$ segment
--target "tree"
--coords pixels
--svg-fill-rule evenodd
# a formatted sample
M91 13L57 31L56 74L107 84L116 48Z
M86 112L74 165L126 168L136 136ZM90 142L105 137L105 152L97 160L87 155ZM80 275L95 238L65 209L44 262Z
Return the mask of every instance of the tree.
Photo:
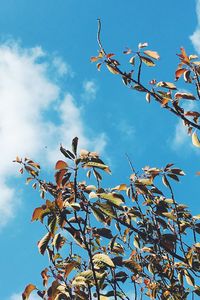
M129 182L120 182L116 187L106 187L104 182L111 173L109 166L101 159L97 153L84 150L78 150L78 138L74 137L70 151L61 146L60 150L64 158L56 162L55 169L55 182L48 182L41 178L39 164L27 158L21 159L17 157L15 161L20 164L20 172L28 172L27 183L31 182L34 189L39 189L42 202L40 207L35 208L32 217L32 221L39 221L45 228L45 233L38 243L38 250L42 255L48 254L50 266L46 267L41 273L43 284L42 288L37 287L33 284L28 284L22 295L23 300L28 299L31 292L36 289L39 297L47 300L75 299L96 299L101 300L116 299L150 299L175 300L193 298L200 295L200 286L198 282L200 274L200 244L197 239L200 232L200 215L192 216L186 205L177 203L170 180L179 181L181 176L185 175L181 169L170 163L163 168L153 167L144 167L141 172L136 171L129 158L130 170ZM175 73L175 81L183 77L184 81L194 89L195 93L177 91L175 83L151 80L147 87L141 81L143 63L150 67L155 66L155 61L159 59L159 55L156 51L146 50L147 43L139 44L137 52L127 49L124 54L131 54L130 62L131 70L125 72L120 69L120 63L115 59L112 53L107 54L102 45L100 37L101 25L99 20L97 39L100 47L98 56L90 58L92 62L97 62L98 71L103 63L111 73L119 75L122 79L125 85L140 92L145 92L147 101L154 99L165 109L182 119L190 134L194 145L200 148L200 144L196 131L200 129L198 111L186 111L183 106L184 101L200 99L200 63L195 55L188 56L182 47L179 56L180 62ZM128 289L133 292L130 296Z

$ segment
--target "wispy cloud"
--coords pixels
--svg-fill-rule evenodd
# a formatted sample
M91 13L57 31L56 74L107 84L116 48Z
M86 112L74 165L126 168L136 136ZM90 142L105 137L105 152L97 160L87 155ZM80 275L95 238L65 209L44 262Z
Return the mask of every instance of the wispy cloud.
M39 47L28 49L22 49L17 43L0 45L0 97L1 101L0 110L0 146L1 150L0 161L0 186L1 190L0 207L0 227L4 226L14 215L16 208L16 204L20 202L14 196L14 188L6 183L16 174L16 166L12 165L12 160L18 155L31 157L44 162L53 161L60 143L68 144L72 137L77 135L84 146L91 149L96 148L96 143L98 140L98 148L102 151L106 143L106 136L102 133L95 135L95 138L91 138L87 132L87 127L82 117L81 112L70 92L61 90L57 80L57 76L69 74L67 66L60 58L51 58ZM55 80L53 79L52 72L54 68L54 74Z
M199 54L200 52L200 0L197 0L196 3L196 9L197 19L198 23L197 21L197 26L194 32L190 37L191 40L195 49Z
M96 84L93 80L87 80L89 81L84 81L83 86L83 92L82 97L87 100L94 100L96 97L96 95L98 88Z

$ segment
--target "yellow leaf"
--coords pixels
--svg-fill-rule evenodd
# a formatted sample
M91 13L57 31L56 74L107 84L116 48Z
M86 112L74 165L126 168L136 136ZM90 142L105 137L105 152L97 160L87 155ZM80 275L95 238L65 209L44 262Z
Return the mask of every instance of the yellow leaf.
M111 189L114 190L120 190L118 191L122 190L126 191L127 189L127 185L125 184L121 184L117 186Z
M32 284L28 284L30 285L27 285L23 293L22 294L22 299L25 300L29 299L29 297L32 291L36 289L36 286Z
M152 58L156 59L156 60L160 59L160 57L158 53L155 51L148 50L144 51L145 54Z
M140 56L140 57L143 63L144 62L147 66L151 67L155 66L155 63L150 59L146 57L142 56Z
M196 133L197 132L193 132L192 137L192 142L194 146L199 147L200 147L200 141Z
M97 255L96 253L93 257L93 262L98 264L98 262L101 262L109 266L109 267L113 267L114 268L115 266L113 262L109 256L105 254L99 253Z
M158 87L162 87L174 90L176 90L176 86L172 83L171 82L167 82L161 81L162 82L158 82L157 85Z
M107 67L109 71L113 74L119 74L119 72L116 67L112 66L108 64L106 64Z

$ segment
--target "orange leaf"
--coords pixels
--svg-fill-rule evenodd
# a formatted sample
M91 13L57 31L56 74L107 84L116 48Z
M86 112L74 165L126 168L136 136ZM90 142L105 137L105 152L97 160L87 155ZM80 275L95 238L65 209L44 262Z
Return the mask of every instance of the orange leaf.
M59 160L58 160L55 166L56 171L57 170L64 169L68 167L68 165L65 161Z
M175 73L175 80L177 80L183 75L186 70L187 72L187 69L183 68L179 69L177 69Z
M64 169L63 169L59 171L55 174L55 178L57 185L57 187L60 188L62 183L63 178L65 174L67 171Z
M36 289L36 286L32 284L28 284L30 285L27 285L23 293L22 294L22 298L23 300L27 300L29 297L32 291Z
M99 57L91 57L90 60L91 62L95 62L99 60Z
M42 207L39 207L35 209L33 213L31 221L34 221L40 219L41 213L43 213L43 211L44 211Z

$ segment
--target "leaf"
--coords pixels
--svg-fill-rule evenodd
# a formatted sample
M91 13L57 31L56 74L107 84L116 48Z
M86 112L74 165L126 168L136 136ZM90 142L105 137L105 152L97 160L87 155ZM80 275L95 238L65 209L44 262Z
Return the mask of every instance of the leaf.
M97 194L97 196L108 201L117 206L120 206L122 203L126 202L124 200L124 197L122 195L114 193L101 193Z
M119 74L119 73L118 69L114 66L107 64L106 65L109 71L113 74Z
M155 63L150 59L146 57L140 55L140 58L142 61L143 62L148 66L151 67L155 66Z
M96 66L98 71L100 71L102 64L103 63L98 63Z
M166 176L164 174L162 177L162 181L165 186L170 188L170 186L169 181L168 181Z
M133 260L131 259L126 259L128 260L123 260L123 262L124 266L130 270L135 273L141 272L142 271L142 267L137 263Z
M177 89L175 85L173 84L174 83L161 81L157 83L157 86L160 87L167 88L172 90L176 90Z
M185 278L186 280L189 285L194 286L195 284L194 278L190 275L188 271L186 269L184 270Z
M93 213L96 219L101 222L105 224L107 224L107 220L103 213L97 208L93 206L94 207L91 207Z
M127 189L127 185L125 184L121 184L117 186L113 188L112 187L112 191L117 190L122 191L126 191Z
M176 100L177 99L185 99L192 100L196 100L196 98L193 94L187 93L183 93L177 92L177 94L176 92L174 96Z
M194 146L199 147L200 147L200 141L196 133L197 132L193 132L192 137L192 142Z
M57 173L56 171L55 178L57 184L57 186L59 189L62 185L62 182L63 178L67 171L66 169L63 169L59 170Z
M68 263L67 263L65 267L64 278L66 279L70 273L78 264L78 262L77 261L73 261Z
M94 57L96 56L94 56L90 58L90 61L92 62L96 62L101 58L98 56Z
M78 137L74 137L76 138L73 138L72 143L72 150L75 155L77 155L77 151L78 141Z
M48 270L48 268L45 268L41 273L41 274L43 281L43 286L45 286L46 287L48 283L48 280L50 276L47 274Z
M147 50L145 50L144 53L145 54L152 58L157 60L160 59L160 55L155 51Z
M70 151L65 149L66 148L61 147L63 146L61 144L60 149L61 153L66 157L70 159L75 159L75 158L74 154Z
M28 284L25 289L23 293L22 294L22 299L25 300L29 299L29 297L32 291L36 289L36 286L32 284Z
M135 56L134 56L130 58L129 63L133 65L135 65Z
M108 202L106 203L95 202L94 204L99 207L100 211L107 215L107 216L111 217L115 217L116 215L115 210L114 212L113 206L109 203Z
M89 168L93 167L101 169L110 174L111 174L111 171L108 166L101 163L93 162L87 162L89 163L85 163L83 166L83 168Z
M58 160L55 166L56 171L57 170L64 169L68 167L68 165L65 161L59 160Z
M162 106L164 107L170 100L170 98L162 98Z
M61 248L62 248L65 243L66 239L67 238L63 237L60 233L55 235L52 243L55 247L57 251Z
M94 263L102 262L103 263L110 267L114 268L115 266L113 262L109 256L105 254L99 253L97 254L95 254L92 259Z
M178 80L185 72L186 71L188 70L184 68L180 68L182 69L177 69L175 73L175 80Z
M51 238L51 234L49 231L38 243L38 247L39 251L43 256L47 248L49 242Z
M101 236L106 238L111 239L113 236L111 230L107 228L98 228L95 230L95 234L96 233Z
M151 95L152 94L148 93L146 95L146 100L149 104L150 103L150 99Z
M148 46L148 43L146 42L142 43L139 43L138 46L139 49L143 48Z

